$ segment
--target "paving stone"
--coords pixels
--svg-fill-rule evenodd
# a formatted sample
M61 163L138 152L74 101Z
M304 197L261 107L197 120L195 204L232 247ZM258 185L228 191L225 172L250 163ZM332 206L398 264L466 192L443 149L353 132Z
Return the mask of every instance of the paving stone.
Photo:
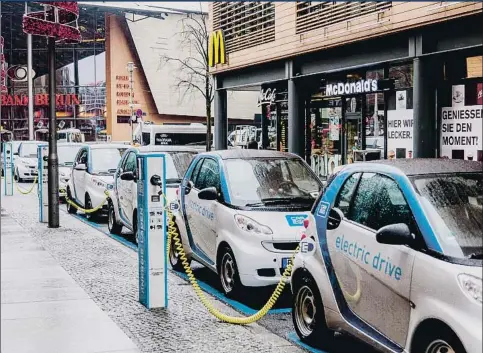
M94 301L133 341L143 353L178 352L216 353L259 352L302 352L302 350L257 324L253 324L247 327L222 323L208 313L196 296L191 286L187 286L185 281L172 273L168 274L169 305L167 309L148 310L138 302L138 271L137 256L135 252L64 212L60 212L60 229L50 229L44 224L38 222L38 206L36 194L24 195L17 194L9 197L2 196L2 205L9 217L3 217L2 222L10 217L17 222L40 243ZM240 316L236 311L210 296L212 302L227 315Z

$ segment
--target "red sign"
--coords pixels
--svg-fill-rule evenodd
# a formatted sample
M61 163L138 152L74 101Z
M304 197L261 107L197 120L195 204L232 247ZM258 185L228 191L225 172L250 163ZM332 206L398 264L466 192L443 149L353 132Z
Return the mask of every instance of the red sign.
M477 86L477 104L479 105L483 105L483 83L478 83Z
M28 95L2 95L1 100L1 106L28 106ZM74 94L56 94L56 106L81 105L80 100L78 96ZM49 94L36 94L34 97L34 106L49 106Z

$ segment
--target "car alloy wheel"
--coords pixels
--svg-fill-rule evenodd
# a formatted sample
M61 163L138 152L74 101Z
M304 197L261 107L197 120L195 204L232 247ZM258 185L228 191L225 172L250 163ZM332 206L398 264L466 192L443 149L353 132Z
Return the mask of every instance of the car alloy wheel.
M236 285L236 266L234 260L232 256L228 251L223 256L220 268L220 273L221 283L225 292L227 294L233 291Z
M114 210L112 206L109 207L108 218L108 227L111 232L114 226Z
M314 329L316 315L317 310L314 295L311 289L307 286L302 286L299 290L296 297L295 308L295 313L294 313L297 326L301 333L305 336L310 336Z
M426 353L455 353L455 350L446 341L439 339L436 340L430 343L425 352Z

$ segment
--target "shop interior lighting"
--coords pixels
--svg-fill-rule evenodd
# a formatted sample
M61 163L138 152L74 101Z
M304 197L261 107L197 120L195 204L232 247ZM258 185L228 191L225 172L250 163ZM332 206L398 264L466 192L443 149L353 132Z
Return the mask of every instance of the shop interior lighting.
M464 1L458 1L456 2L440 2L440 4L433 6L428 9L427 8L427 12L432 12L440 10L444 8L444 9L450 6L453 6L461 3Z

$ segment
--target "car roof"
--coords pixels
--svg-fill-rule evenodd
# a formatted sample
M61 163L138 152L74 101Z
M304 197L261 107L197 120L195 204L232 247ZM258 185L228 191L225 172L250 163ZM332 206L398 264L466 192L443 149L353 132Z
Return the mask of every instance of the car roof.
M126 149L130 147L130 146L123 144L107 143L103 143L105 144L88 144L90 145L85 144L84 146L88 146L91 149L102 149L113 148L111 149L118 148L122 148Z
M296 155L291 153L269 150L261 150L243 149L233 148L235 149L221 150L215 151L202 153L202 155L212 155L220 157L222 159L239 159L262 158L291 158L289 159L297 158L301 158Z
M436 158L417 158L413 159L405 159L383 160L371 161L353 164L362 164L367 165L371 164L385 166L390 166L399 169L404 174L411 176L434 174L463 173L483 173L483 162L471 161L454 159Z
M148 146L143 146L135 147L138 151L143 152L186 152L199 153L196 149L184 146L162 145L146 145Z
M57 144L58 147L65 146L76 146L80 148L84 146L86 146L86 144L82 143L65 142L62 142Z

